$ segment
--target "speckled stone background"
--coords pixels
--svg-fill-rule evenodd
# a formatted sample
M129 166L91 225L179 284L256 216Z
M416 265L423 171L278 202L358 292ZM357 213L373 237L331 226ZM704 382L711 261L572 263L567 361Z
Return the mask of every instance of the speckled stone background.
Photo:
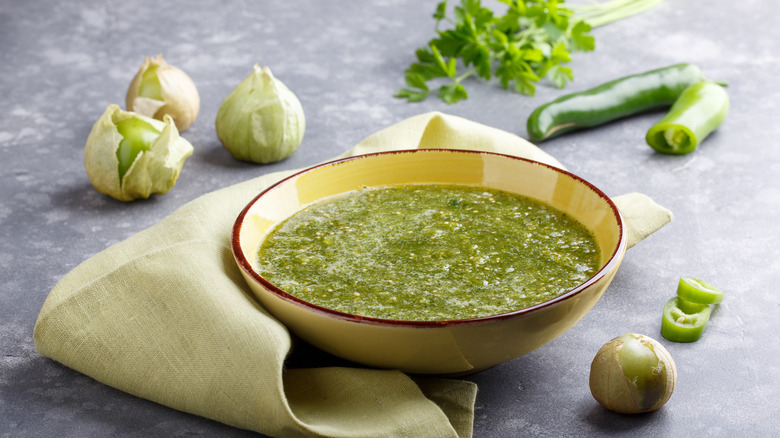
M211 436L247 436L251 434L122 393L39 355L32 343L32 328L47 293L64 274L88 257L153 224L196 196L264 173L307 166L339 154L373 132L410 116L434 110L452 113L526 137L525 120L533 108L563 92L544 85L533 98L506 92L494 83L469 81L470 100L451 106L434 99L415 105L393 98L416 49L432 37L434 0L312 1L100 1L78 2L0 0L0 395L0 437ZM778 52L780 9L769 0L668 0L650 12L596 29L597 51L572 57L575 80L565 91L577 91L617 77L679 62L697 62L712 78L728 81L733 108L724 126L691 155L661 157L644 144L644 133L663 113L648 114L546 142L543 148L612 196L639 190L675 212L675 220L629 252L614 282L597 306L572 330L533 353L467 378L479 384L474 436L774 436L780 431L779 304L777 288L780 283L780 183ZM82 149L91 127L109 103L123 104L126 88L145 56L159 54L188 73L197 85L203 102L200 116L184 136L196 147L175 188L165 196L123 204L94 191L84 171ZM679 275L697 275L728 290L726 301L715 311L703 339L688 345L663 341L678 363L679 384L667 406L652 414L626 417L604 411L590 396L587 381L590 361L601 344L622 333L638 332L659 338L661 306L673 295ZM213 128L219 103L256 63L267 66L300 97L307 116L306 136L300 149L286 161L264 166L236 162L222 147ZM313 351L301 360L329 361Z

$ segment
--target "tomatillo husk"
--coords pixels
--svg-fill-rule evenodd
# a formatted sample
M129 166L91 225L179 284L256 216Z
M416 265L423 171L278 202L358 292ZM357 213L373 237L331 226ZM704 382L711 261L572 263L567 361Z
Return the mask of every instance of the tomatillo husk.
M136 113L124 111L114 104L108 106L104 113L93 126L85 145L84 154L84 163L87 174L94 187L100 192L122 201L147 198L152 194L164 194L173 188L185 161L193 152L193 147L188 141L181 137L171 117L166 115L162 122ZM147 143L140 146L130 154L123 154L120 145L125 139L118 129L117 124L135 117L139 125L147 129L145 139Z
M239 160L265 164L279 161L292 155L302 143L305 129L305 118L302 105L293 92L288 89L281 81L275 78L268 66L261 68L255 63L253 72L247 77L228 95L219 108L216 119L216 130L218 137L226 149Z
M190 77L180 69L168 64L159 53L155 58L147 57L129 86L126 97L126 106L127 110L162 121L166 115L170 116L180 132L185 130L196 120L200 107L200 98L196 86Z
M672 395L676 382L677 374L676 365L669 352L658 342L647 336L639 334L624 334L603 345L595 356L591 365L589 383L592 395L604 408L620 413L633 414L653 411L664 405Z

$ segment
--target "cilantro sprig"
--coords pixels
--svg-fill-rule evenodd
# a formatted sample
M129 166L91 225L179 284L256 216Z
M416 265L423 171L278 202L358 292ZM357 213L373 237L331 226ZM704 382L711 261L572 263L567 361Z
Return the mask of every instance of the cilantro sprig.
M571 53L575 51L592 51L595 47L594 37L590 35L591 25L572 16L573 12L563 6L565 0L498 0L509 7L504 15L497 15L489 8L483 7L480 0L461 0L450 14L447 1L439 2L433 15L436 21L435 29L438 36L416 51L416 60L405 72L406 87L397 92L396 97L406 98L411 102L423 101L436 89L431 87L432 81L444 82L438 89L437 96L450 104L469 98L463 83L465 79L474 75L488 81L497 78L503 87L527 95L535 94L536 83L545 77L561 89L573 78L572 70L564 65L571 60ZM444 31L439 28L445 22L452 26Z

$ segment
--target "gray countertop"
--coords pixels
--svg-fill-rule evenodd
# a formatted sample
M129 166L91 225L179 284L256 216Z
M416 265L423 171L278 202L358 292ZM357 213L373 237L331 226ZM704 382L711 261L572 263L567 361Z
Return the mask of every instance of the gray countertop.
M542 148L610 195L642 191L675 213L673 222L628 252L610 288L592 311L567 333L532 353L466 378L478 384L474 436L771 436L780 432L780 346L776 334L780 328L780 234L777 227L780 204L778 129L780 12L767 0L669 0L649 12L595 29L596 51L572 56L575 79L564 91L542 84L533 98L504 91L495 83L468 81L469 100L449 106L434 98L414 105L393 97L416 50L432 37L434 1L395 0L351 1L259 1L73 2L0 0L0 233L0 436L248 436L252 433L177 411L121 392L37 354L31 335L44 298L59 279L83 260L153 224L197 196L268 172L304 167L335 156L376 131L416 114L440 110L526 137L525 121L533 108L561 94L588 88L618 77L680 62L700 64L710 77L727 81L732 108L726 123L692 154L671 157L655 153L644 143L644 133L663 113L650 113L545 142ZM196 147L172 192L134 203L121 203L94 191L83 169L83 145L93 124L110 103L123 105L126 89L145 56L160 54L193 77L202 98L201 115L183 135ZM307 116L306 136L299 150L286 161L264 166L237 162L223 149L215 133L214 120L221 100L250 72L253 64L267 65L300 98ZM678 363L678 385L668 404L655 413L637 416L616 415L601 408L588 392L589 363L603 342L626 332L644 333L662 341ZM725 288L728 294L700 341L689 344L670 343L660 337L660 313L681 275L695 275Z

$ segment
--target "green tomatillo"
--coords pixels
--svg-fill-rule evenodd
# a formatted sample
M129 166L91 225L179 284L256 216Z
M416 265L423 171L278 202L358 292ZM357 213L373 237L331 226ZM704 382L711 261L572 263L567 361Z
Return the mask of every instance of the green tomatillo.
M672 395L676 382L677 374L676 365L669 352L658 342L647 336L639 334L624 334L613 339L601 347L592 362L590 371L589 384L592 395L605 408L620 413L633 414L653 411L664 405Z
M117 131L123 138L120 142L117 150L118 168L120 181L127 172L139 153L150 150L151 144L155 139L159 137L160 132L147 122L137 117L132 117L116 122Z
M87 174L94 187L100 192L122 201L129 201L148 197L152 194L165 194L174 186L185 160L193 154L193 147L188 141L181 137L171 117L166 116L160 121L131 112L123 111L116 105L110 105L94 125L87 140L84 151L84 163Z
M301 103L297 98L282 82L275 78L268 67L260 68L256 63L253 72L246 78L228 95L219 108L216 119L216 132L224 146L236 159L258 163L270 163L282 160L295 152L302 142L305 129L305 117Z
M127 110L162 121L166 115L170 116L179 131L184 131L192 124L197 117L200 107L200 98L196 86L190 77L180 69L168 64L159 53L155 58L147 57L129 86L126 97L126 106Z

